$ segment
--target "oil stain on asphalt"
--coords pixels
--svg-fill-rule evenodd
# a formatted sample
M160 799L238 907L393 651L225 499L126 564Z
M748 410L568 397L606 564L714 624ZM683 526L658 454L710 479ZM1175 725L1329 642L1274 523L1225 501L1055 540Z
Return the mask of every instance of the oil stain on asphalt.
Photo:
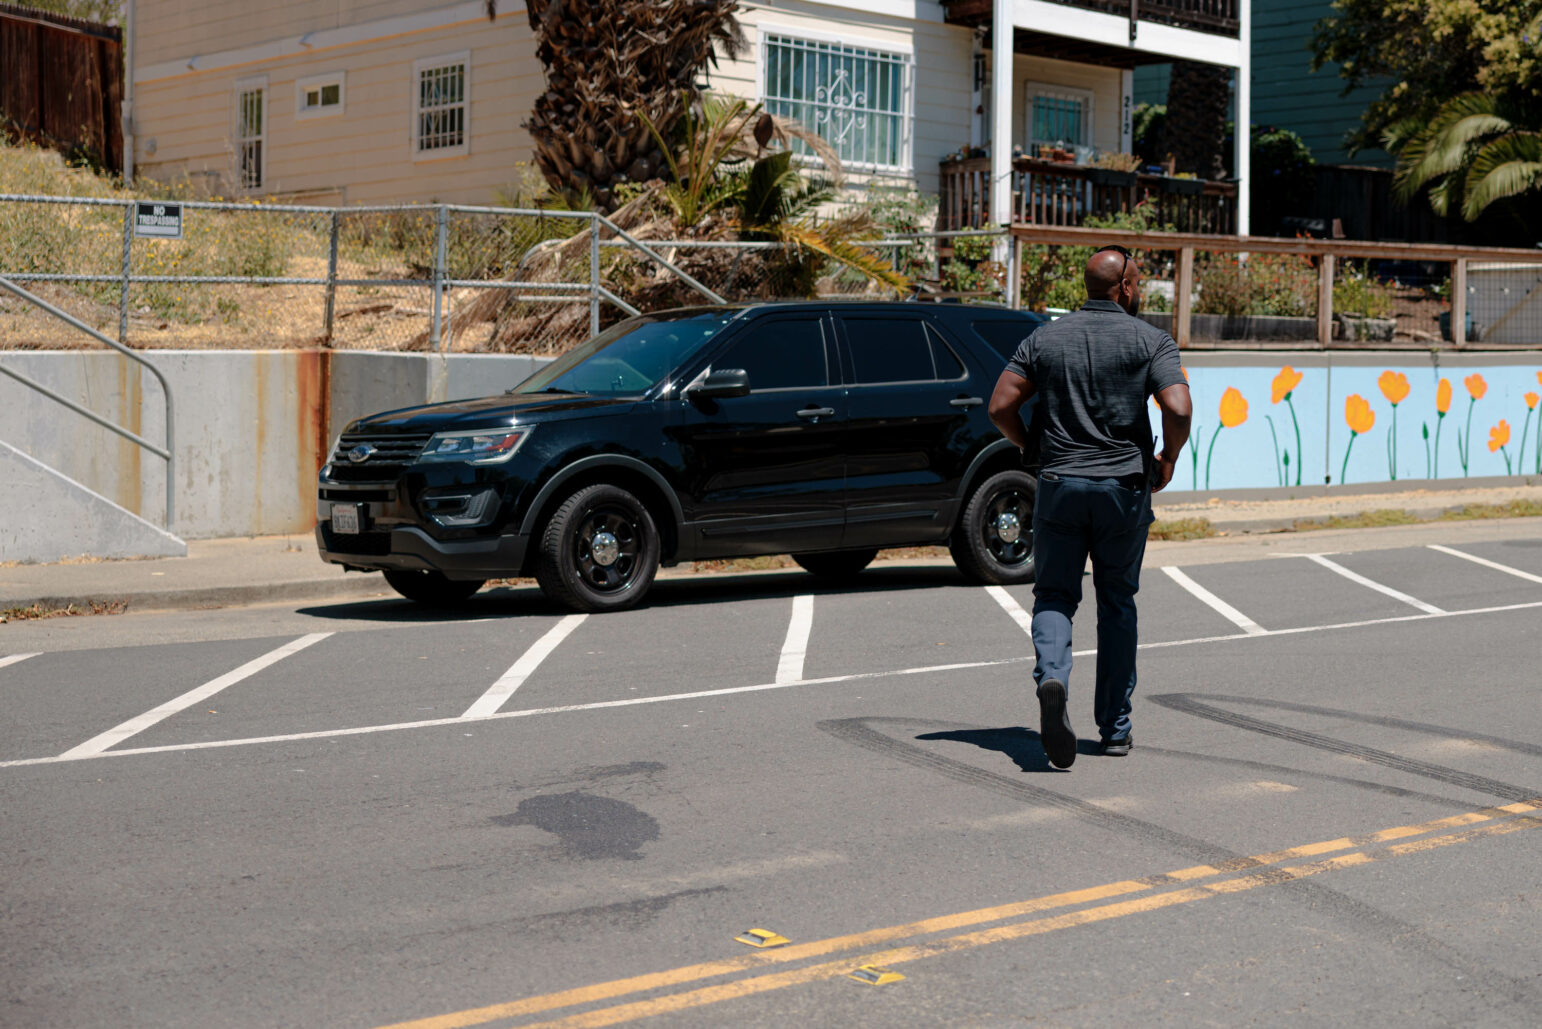
M566 792L532 797L523 800L513 814L495 816L490 820L498 825L508 827L529 825L555 835L570 854L586 860L624 859L641 861L640 847L659 838L659 825L653 817L625 802L580 792Z

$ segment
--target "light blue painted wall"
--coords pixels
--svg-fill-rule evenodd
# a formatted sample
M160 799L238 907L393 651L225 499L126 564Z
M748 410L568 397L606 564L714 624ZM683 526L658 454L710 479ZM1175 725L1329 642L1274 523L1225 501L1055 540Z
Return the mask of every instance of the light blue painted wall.
M1540 410L1529 410L1525 394L1542 394L1542 353L1481 358L1476 355L1444 355L1440 363L1420 354L1345 355L1329 362L1323 354L1185 355L1194 403L1193 434L1171 486L1175 490L1217 490L1295 485L1312 486L1366 483L1435 478L1449 480L1495 476L1542 475L1538 435ZM1376 420L1369 431L1353 438L1344 413L1351 394L1367 399ZM1236 388L1247 403L1246 421L1223 429L1219 412L1227 388ZM1394 409L1378 384L1387 370L1406 377L1410 393ZM1303 376L1288 400L1273 401L1274 380L1287 365ZM1509 424L1510 441L1503 452L1489 450L1490 431L1502 420ZM1442 419L1435 409L1440 380L1448 380L1453 390L1449 413ZM1487 385L1481 399L1472 400L1464 381L1475 374ZM1153 433L1160 434L1160 415L1152 405ZM1289 452L1290 482L1284 482L1284 453ZM1468 431L1469 412L1471 445L1458 444ZM1395 465L1388 444L1396 438ZM1465 471L1460 450L1468 450Z

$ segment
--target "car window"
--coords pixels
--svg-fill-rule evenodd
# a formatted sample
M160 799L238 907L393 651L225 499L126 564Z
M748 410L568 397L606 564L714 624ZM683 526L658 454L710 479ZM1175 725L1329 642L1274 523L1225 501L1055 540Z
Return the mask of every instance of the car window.
M944 340L934 326L927 325L932 347L932 352L937 378L943 380L953 380L965 377L965 369L961 361Z
M683 311L626 319L547 365L510 391L517 393L562 392L596 395L628 395L644 393L712 339L729 323L735 313L731 308L703 311Z
M711 362L714 370L741 368L747 372L752 391L825 386L830 382L824 338L820 318L812 317L799 319L780 318L752 324Z
M972 328L979 337L987 342L1004 361L1011 360L1019 346L1038 326L1036 322L1025 319L983 319L972 321Z
M855 381L862 384L931 380L937 377L930 343L924 322L918 319L845 317L843 321L854 367Z

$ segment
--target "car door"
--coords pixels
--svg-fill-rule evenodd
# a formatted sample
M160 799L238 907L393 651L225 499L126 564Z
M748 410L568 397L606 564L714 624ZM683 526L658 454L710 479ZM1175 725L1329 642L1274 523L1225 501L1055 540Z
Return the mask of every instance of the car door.
M849 548L911 544L942 539L949 530L972 444L981 429L985 401L990 385L971 376L962 360L920 312L853 313L839 314L848 386L847 461L846 476L847 514L842 546Z
M844 458L842 449L845 403L832 327L823 314L791 314L756 318L715 351L707 361L687 371L683 382L692 383L714 370L741 368L748 373L750 394L716 399L693 397L688 387L680 391L668 430L679 448L685 488L681 503L700 556L729 556L831 549L839 546L843 519Z

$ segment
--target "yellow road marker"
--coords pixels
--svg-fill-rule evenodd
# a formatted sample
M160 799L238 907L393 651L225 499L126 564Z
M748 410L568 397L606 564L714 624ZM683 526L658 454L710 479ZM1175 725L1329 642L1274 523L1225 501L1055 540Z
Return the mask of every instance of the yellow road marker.
M868 985L884 985L905 980L905 975L886 969L871 965L864 965L849 973L846 977Z
M783 963L832 954L1149 891L1154 885L1199 879L1229 872L1247 872L1229 879L980 930L938 940L860 955L859 964L886 966L1235 893L1467 841L1542 826L1542 817L1499 818L1542 810L1541 798L1380 831L1357 838L1344 837L1211 865L1196 866L1144 880L1130 880L821 940L561 991L515 1001L394 1024L382 1029L454 1029L626 996ZM850 974L853 959L847 958L576 1014L540 1024L540 1029L596 1027L682 1010ZM1398 840L1375 855L1358 851L1302 865L1275 867L1279 862ZM1435 830L1477 825L1462 832L1418 840L1406 839Z
M753 928L733 938L737 941L756 948L770 948L785 945L791 942L788 938L769 930L757 928Z

